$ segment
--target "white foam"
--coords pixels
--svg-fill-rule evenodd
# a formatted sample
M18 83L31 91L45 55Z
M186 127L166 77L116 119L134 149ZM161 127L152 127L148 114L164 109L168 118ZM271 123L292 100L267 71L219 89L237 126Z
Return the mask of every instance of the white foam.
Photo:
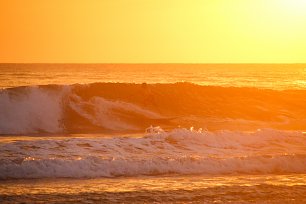
M60 132L62 131L62 126L61 122L62 114L62 97L65 91L57 92L50 91L37 87L25 87L23 91L10 93L6 90L1 90L0 95L0 134L14 134L35 133L41 131L53 133Z
M136 114L144 117L151 118L157 118L161 116L151 111L145 109L133 104L121 101L113 101L105 99L101 97L94 97L87 101L85 101L75 94L70 97L70 104L71 108L82 116L87 119L92 123L99 126L112 130L137 130L137 127L129 123L129 117L125 121L125 116L131 117L129 116Z
M129 130L138 130L137 124L137 120L142 119L151 119L160 118L162 117L158 114L140 107L134 104L122 101L111 101L98 96L85 100L79 96L72 93L70 86L62 86L56 89L37 87L24 87L23 89L3 90L0 91L0 134L28 134L44 132L50 133L69 132L69 127L65 127L65 123L67 119L71 119L66 111L70 108L77 113L81 117L87 119L90 123L105 129L118 131ZM80 118L73 118L77 120Z
M166 132L159 128L155 128L153 132L139 138L116 137L112 138L49 138L7 142L0 144L0 179L19 178L71 177L103 177L164 174L174 173L179 174L235 174L239 173L248 174L258 173L262 174L271 173L306 173L306 136L301 132L266 130L260 130L254 133L248 133L227 131L213 132L205 132L182 129L177 129L170 132Z

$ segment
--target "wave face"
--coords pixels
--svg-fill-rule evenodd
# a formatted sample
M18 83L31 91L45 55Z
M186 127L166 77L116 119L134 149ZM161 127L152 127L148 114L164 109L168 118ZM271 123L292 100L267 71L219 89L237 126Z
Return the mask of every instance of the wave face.
M161 126L165 129L170 129L176 127L201 127L210 130L255 130L259 128L270 128L288 130L305 130L306 125L306 90L288 90L282 91L251 88L210 87L187 83L165 84L137 84L115 83L95 83L96 84L61 86L63 85L52 85L29 87L19 87L0 90L0 134L62 133L106 133L139 132L151 125L156 126Z
M262 130L251 133L228 131L221 131L213 132L189 130L182 128L166 132L158 127L150 127L147 135L140 137L133 137L93 138L89 137L71 138L67 137L61 138L40 138L34 137L21 140L8 140L0 144L0 179L23 178L35 178L68 177L76 178L87 177L105 177L170 174L256 174L279 173L306 173L306 135L296 131L279 131L270 129Z

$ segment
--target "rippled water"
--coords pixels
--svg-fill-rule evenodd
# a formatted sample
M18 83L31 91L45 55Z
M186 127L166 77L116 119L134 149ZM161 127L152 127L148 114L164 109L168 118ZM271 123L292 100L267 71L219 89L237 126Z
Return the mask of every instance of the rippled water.
M190 82L202 85L227 86L244 87L256 87L278 89L306 89L306 64L137 64L49 64L0 64L0 87L11 87L44 84L66 84L102 82L144 83L163 83Z
M306 171L305 116L306 65L301 64L249 65L245 64L237 65L156 64L138 65L109 64L0 64L0 147L0 203L306 203ZM60 86L79 83L84 85ZM109 84L101 82L123 82ZM192 82L193 84L176 82Z
M157 203L276 203L304 203L306 199L306 174L290 174L288 175L251 175L243 176L239 175L217 176L185 175L169 176L159 176L121 177L114 179L103 178L97 179L57 179L53 180L49 179L21 180L15 181L2 181L0 184L0 199L1 203L37 203L41 202L54 203Z

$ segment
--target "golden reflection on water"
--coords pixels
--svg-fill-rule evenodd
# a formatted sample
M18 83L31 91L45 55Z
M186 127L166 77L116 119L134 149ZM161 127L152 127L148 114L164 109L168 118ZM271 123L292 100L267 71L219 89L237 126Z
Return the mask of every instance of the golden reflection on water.
M165 83L188 82L207 86L219 86L254 87L278 89L305 89L306 83L306 64L0 64L0 88L53 84L84 84L100 82L145 83Z
M198 175L180 176L175 176L147 177L143 176L139 177L111 178L85 179L42 179L20 180L16 180L2 181L0 185L0 194L5 195L43 194L58 193L76 194L83 193L114 192L126 192L149 191L161 191L190 190L205 189L219 187L230 187L234 186L239 187L245 187L265 185L278 186L285 186L289 187L294 186L306 186L306 174L291 174L289 175L241 175L237 176L233 175L225 176L202 176Z

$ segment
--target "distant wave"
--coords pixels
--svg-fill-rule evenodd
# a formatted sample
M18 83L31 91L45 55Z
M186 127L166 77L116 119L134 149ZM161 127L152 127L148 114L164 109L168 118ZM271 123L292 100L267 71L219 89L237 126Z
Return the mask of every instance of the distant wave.
M74 178L89 177L105 177L170 174L256 174L279 173L306 173L306 135L296 131L279 131L270 129L257 131L253 133L246 133L234 131L223 131L213 132L189 130L181 128L166 132L158 127L150 127L146 136L134 138L129 137L95 138L43 138L19 141L13 141L0 144L1 159L0 164L0 179L25 178L70 177Z
M95 83L83 85L52 85L29 87L19 87L0 90L0 134L62 133L127 132L138 132L151 125L159 125L166 129L177 127L188 127L192 126L205 128L209 130L255 130L259 128L269 128L293 130L306 130L306 90L291 90L281 91L251 88L219 87L203 86L187 83L165 84L138 84L116 83Z

